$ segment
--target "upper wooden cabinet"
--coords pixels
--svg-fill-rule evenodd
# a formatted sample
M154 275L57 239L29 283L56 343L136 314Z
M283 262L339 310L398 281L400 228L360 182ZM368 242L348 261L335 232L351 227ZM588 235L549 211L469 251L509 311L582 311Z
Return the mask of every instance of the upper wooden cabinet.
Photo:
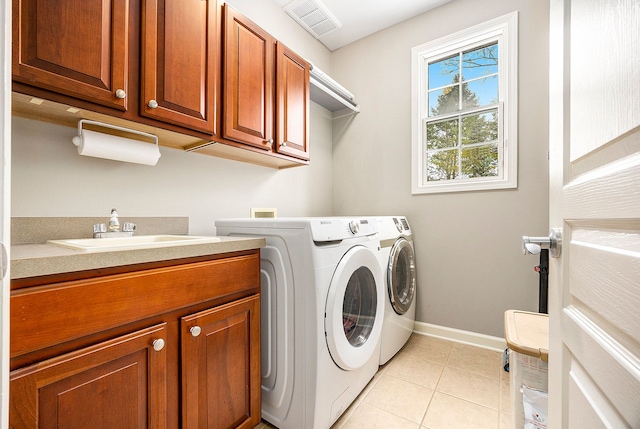
M158 0L142 0L142 50L140 115L172 123L216 135L216 100L218 89L217 83L219 58L218 9L217 0L182 0L178 1Z
M309 149L308 138L309 134L310 70L309 63L278 41L277 46L276 89L276 150L280 153L309 161Z
M63 95L117 109L125 113L116 116L135 121L144 117L205 133L211 137L216 135L216 101L218 97L219 43L219 5L217 0L182 0L178 2L162 0L109 0L97 1L75 0L13 0L13 55L12 74L15 81Z
M13 0L13 53L12 70L14 91L62 104L36 107L27 101L14 106L14 113L74 126L79 119L87 118L159 134L161 145L281 168L309 163L309 64L254 23L219 0ZM79 113L66 111L68 106L84 109Z
M274 59L275 39L251 21L225 4L224 8L225 20L225 31L223 78L224 84L223 137L270 151L273 145Z
M308 134L309 112L309 63L276 40L250 20L225 4L224 11L225 28L223 80L225 84L223 112L223 137L232 140L280 154L309 161Z
M12 73L14 80L56 92L61 92L77 98L121 110L127 110L128 104L129 78L128 74L129 24L129 0L117 0L89 1L83 0L13 0L13 41Z

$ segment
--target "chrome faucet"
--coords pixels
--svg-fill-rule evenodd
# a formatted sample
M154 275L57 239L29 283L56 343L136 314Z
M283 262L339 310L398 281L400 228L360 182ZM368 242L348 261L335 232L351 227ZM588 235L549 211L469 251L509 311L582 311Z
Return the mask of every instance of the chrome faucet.
M105 223L94 224L93 229L93 238L119 237L129 237L133 236L136 228L135 224L130 222L126 222L123 224L122 231L120 231L120 222L119 222L117 210L115 208L111 210L110 218L108 222L108 231Z
M111 211L111 213L108 226L109 231L114 232L119 232L120 230L120 223L119 223L117 210L114 207Z

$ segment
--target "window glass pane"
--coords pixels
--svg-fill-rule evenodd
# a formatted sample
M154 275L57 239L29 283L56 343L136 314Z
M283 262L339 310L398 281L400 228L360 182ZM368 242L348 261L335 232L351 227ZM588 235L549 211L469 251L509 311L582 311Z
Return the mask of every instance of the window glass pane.
M498 76L494 75L486 78L482 78L463 84L463 98L462 103L464 109L475 107L487 106L498 102Z
M497 141L498 137L498 111L496 109L491 111L475 115L471 115L462 117L462 133L461 131L463 145Z
M459 54L450 57L428 65L428 88L429 90L442 87L454 83L455 76L459 76Z
M517 184L517 133L518 118L517 103L512 103L511 97L517 96L517 89L510 79L518 69L517 58L517 15L512 13L486 23L448 36L442 42L428 41L412 49L412 67L417 73L412 75L412 105L416 107L412 123L417 127L412 134L412 172L417 176L412 179L412 194L516 188ZM506 41L508 45L498 46Z
M426 126L427 146L427 150L443 149L444 148L454 147L458 145L459 133L459 121L456 117L455 119L428 123Z
M457 148L452 150L448 150L431 152L427 152L427 181L435 181L455 179L458 175L458 152Z
M429 92L429 104L428 108L430 117L444 114L454 112L459 110L459 86L458 85L442 88L444 89Z
M498 152L497 145L493 144L489 145L466 148L462 150L461 164L462 170L462 177L467 178L483 177L498 176Z
M463 80L468 81L475 78L489 75L490 74L498 73L498 46L497 43L490 45L463 53L462 58L462 68Z

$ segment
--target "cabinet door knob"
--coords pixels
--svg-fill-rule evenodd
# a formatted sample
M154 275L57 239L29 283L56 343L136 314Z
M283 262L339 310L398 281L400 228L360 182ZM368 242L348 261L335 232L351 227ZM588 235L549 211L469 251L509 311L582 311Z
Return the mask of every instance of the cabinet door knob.
M155 351L160 351L164 348L165 344L165 340L160 338L161 339L155 339L152 344Z
M148 103L148 107L154 109L158 107L158 105L157 101L152 99Z
M273 139L268 139L267 142L268 144L272 145L274 141Z
M286 147L287 145L288 144L284 141L283 141L280 146L282 147Z
M201 333L201 327L200 327L196 325L190 328L190 332L193 337L198 337Z
M124 99L126 96L126 92L122 89L117 89L115 93L116 98L120 99Z

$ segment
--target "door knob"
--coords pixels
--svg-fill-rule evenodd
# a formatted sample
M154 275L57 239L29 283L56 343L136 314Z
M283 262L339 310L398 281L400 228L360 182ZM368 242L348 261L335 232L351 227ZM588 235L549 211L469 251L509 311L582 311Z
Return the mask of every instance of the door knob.
M542 249L549 249L549 256L556 258L560 256L561 250L561 228L552 228L549 233L549 237L536 237L522 236L522 249L524 255L531 254L539 254Z
M158 107L158 104L156 100L151 99L148 103L148 107L154 109Z

